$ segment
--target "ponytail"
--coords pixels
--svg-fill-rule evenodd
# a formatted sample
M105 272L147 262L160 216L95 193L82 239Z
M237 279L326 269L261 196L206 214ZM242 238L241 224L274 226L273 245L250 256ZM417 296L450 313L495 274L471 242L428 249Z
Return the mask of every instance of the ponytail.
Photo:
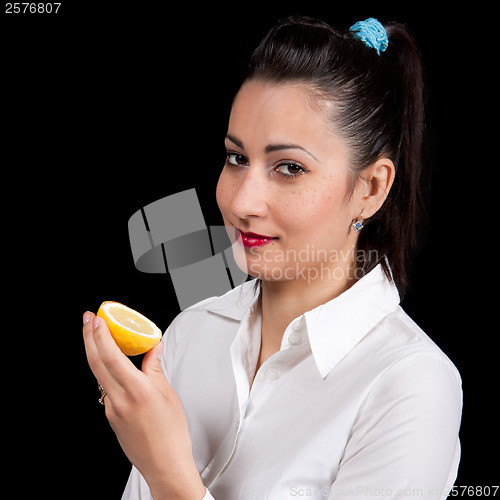
M388 23L385 27L389 42L386 52L381 55L386 71L390 72L392 79L390 87L396 98L391 104L398 112L398 118L390 125L399 131L399 143L388 140L385 151L381 150L378 156L386 156L393 160L396 167L396 174L394 182L387 199L382 207L366 225L367 231L359 237L358 248L367 250L375 248L387 256L393 275L402 296L407 284L406 264L411 250L417 243L417 224L422 214L422 200L420 186L423 128L424 130L424 111L422 65L419 51L404 25L397 23ZM384 259L381 264L389 277L390 272Z

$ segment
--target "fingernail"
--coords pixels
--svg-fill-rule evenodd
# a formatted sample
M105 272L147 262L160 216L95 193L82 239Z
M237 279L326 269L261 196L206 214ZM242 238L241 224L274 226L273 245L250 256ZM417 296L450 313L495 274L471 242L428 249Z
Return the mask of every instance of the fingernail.
M91 317L91 313L87 311L87 312L84 313L83 318L83 325L85 325L90 321Z
M155 357L161 360L163 353L163 348L164 346L163 341L160 341L155 348L156 349L154 353Z
M100 323L100 318L96 316L96 318L95 316L92 322L93 328L94 330L97 329Z

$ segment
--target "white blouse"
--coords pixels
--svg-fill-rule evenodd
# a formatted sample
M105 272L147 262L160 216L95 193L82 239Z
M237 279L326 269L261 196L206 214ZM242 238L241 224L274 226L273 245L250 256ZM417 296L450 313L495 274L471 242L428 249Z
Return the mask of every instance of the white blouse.
M460 457L459 432L462 404L461 380L458 371L446 356L400 307L397 289L378 266L340 296L296 318L285 330L280 350L263 363L251 385L259 353L261 318L259 294L254 291L254 281L248 282L221 297L204 300L179 314L165 334L163 366L170 383L181 399L188 420L195 461L206 489L204 500L265 500L358 498L383 499L410 497L444 499L454 483ZM142 500L151 498L147 484L133 467L122 499Z

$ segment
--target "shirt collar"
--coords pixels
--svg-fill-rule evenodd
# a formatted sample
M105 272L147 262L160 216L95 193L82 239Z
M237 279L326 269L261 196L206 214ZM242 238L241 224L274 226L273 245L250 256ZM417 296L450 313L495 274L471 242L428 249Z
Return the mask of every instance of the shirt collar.
M333 369L359 342L368 332L399 304L400 300L396 286L388 280L380 264L344 292L330 301L304 313L305 321L299 323L306 329L313 356L321 376L325 378ZM211 312L240 322L255 307L259 294L255 289L255 279L219 297L207 300L193 307L201 307ZM289 333L290 325L298 322L294 319L285 332L284 339Z
M333 369L363 338L372 329L388 314L398 306L400 299L396 286L388 280L380 264L372 270L345 292L328 302L304 314L311 349L317 366L321 375L324 379Z
M240 286L227 292L227 293L221 296L206 300L192 307L202 308L221 316L239 321L243 319L259 296L255 289L256 280L252 280L244 283Z

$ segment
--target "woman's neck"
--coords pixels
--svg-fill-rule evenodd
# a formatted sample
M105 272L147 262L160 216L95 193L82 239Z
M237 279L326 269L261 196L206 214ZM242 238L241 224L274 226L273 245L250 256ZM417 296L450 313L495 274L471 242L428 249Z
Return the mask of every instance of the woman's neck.
M284 332L289 323L295 318L312 309L336 297L352 286L356 280L348 278L348 272L345 280L325 280L321 279L313 280L263 281L261 290L262 310L262 322L261 349L257 369L272 355L280 349Z

